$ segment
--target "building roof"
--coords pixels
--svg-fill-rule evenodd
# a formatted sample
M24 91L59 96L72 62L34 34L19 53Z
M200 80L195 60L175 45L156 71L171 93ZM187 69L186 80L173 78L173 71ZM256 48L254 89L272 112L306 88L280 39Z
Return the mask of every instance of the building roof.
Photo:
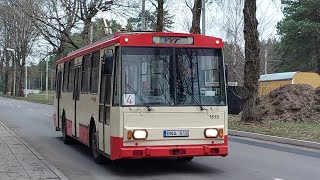
M259 81L272 81L285 80L289 80L293 79L294 75L298 72L286 72L282 73L278 73L270 74L260 75L260 77Z

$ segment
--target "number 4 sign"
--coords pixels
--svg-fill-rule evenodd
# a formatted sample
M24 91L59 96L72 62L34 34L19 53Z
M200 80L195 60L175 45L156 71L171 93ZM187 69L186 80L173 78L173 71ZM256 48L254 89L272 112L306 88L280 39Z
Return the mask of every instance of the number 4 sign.
M123 104L126 105L135 105L135 94L124 94L123 97Z

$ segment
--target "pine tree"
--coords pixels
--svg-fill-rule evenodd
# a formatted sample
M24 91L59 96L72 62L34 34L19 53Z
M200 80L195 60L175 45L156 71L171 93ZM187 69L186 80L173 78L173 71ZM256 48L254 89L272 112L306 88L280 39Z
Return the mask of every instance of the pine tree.
M283 1L285 18L280 22L278 24L278 34L281 35L281 41L276 47L277 57L281 62L279 65L279 71L315 71L320 73L320 5L320 0L287 0Z

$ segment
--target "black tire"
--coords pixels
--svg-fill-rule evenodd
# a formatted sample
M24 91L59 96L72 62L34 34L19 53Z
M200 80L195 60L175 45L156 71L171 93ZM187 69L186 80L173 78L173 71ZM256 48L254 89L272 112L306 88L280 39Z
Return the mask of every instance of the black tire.
M190 157L177 157L178 160L182 162L188 162L193 161L191 160L195 157L192 156Z
M65 116L66 115L63 115L62 120L62 135L64 144L70 144L72 143L72 139L71 137L67 135L67 122Z
M96 136L96 128L94 124L93 125L91 128L91 138L90 136L91 141L91 145L92 153L94 161L98 164L104 164L105 160L103 155L98 151L98 142Z

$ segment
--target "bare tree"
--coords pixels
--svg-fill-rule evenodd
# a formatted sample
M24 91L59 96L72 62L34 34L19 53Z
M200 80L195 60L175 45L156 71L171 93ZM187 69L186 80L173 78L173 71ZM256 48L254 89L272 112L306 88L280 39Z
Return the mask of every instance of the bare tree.
M12 53L9 52L5 49L14 47L13 46L14 39L14 34L13 34L15 29L14 24L15 24L13 20L14 19L14 15L11 11L12 7L6 2L4 1L0 1L1 2L0 7L0 17L2 29L1 35L2 45L4 53L4 60L5 58L4 67L4 94L7 94L10 90L10 88L13 96L14 92L12 92L13 88L14 87L9 88L9 79L13 80L13 78L9 76L11 75L12 77L12 73L14 70L14 59ZM10 84L13 85L13 83ZM11 68L10 66L11 63Z
M17 37L16 45L17 56L16 58L17 60L17 64L19 68L18 81L18 89L17 87L18 92L18 96L23 96L24 94L24 80L26 60L30 53L32 49L34 43L39 34L39 32L35 26L34 28L33 21L27 14L20 10L15 8L17 26L16 39ZM31 0L20 0L21 6L25 7L27 9L31 9L38 8L38 4Z
M161 32L163 31L164 27L164 0L157 0L158 4L157 9L157 20L156 31Z
M191 5L186 2L188 1L185 1L187 5L192 12L192 23L190 31L190 33L198 34L202 33L200 31L200 24L201 14L202 0L194 0L194 4L193 7L189 6Z
M226 33L226 38L225 38L228 43L226 43L225 51L224 52L226 57L226 62L228 66L229 80L238 82L239 84L243 84L244 58L243 45L242 47L243 41L243 8L244 0L236 0L238 1L230 0L226 0L222 1L217 1L217 5L224 15L221 23L222 25L222 30Z
M11 83L12 87L11 89L12 95L24 96L24 69L26 63L26 59L30 53L32 47L35 40L38 35L38 31L34 26L30 17L24 13L21 9L17 8L18 6L23 7L25 11L29 11L30 9L34 9L38 8L36 3L31 0L16 0L12 1L7 1L1 2L1 5L6 8L0 12L0 17L5 31L3 34L3 44L7 61L12 60L11 74L11 78L13 82ZM5 79L9 79L9 74L6 72ZM8 69L9 62L6 62L6 68ZM6 51L9 49L13 49L10 53ZM12 76L14 72L16 76ZM5 84L8 84L7 80L6 80ZM7 87L5 91L9 90ZM12 91L14 88L16 91Z
M151 22L148 26L149 29L154 30L159 32L166 31L170 31L171 28L174 23L172 20L174 16L175 15L171 15L167 9L171 4L174 1L168 0L149 0L149 1L153 6L155 9L155 11L149 14L147 13L150 11L146 11L145 14L146 19L147 17L147 21ZM155 17L154 19L153 21L153 17Z
M79 12L75 15L82 21L84 28L83 26L82 34L81 32L83 43L82 41L81 45L89 44L92 40L90 36L93 20L93 19L97 14L99 10L104 11L109 11L111 7L111 5L113 5L115 9L120 8L120 11L128 13L128 11L124 11L124 9L129 9L127 8L133 9L138 7L136 2L134 1L122 0L118 0L112 1L112 4L106 2L108 2L109 1L101 0L78 0L77 4L78 2ZM64 6L71 10L73 8L69 6L74 4L64 3ZM121 13L122 15L126 13ZM62 0L65 1L67 0Z
M244 98L243 111L242 115L241 120L246 121L257 121L258 118L255 112L254 108L257 104L258 92L258 82L260 70L260 56L259 58L260 48L259 43L258 22L256 16L256 0L245 0L243 12L244 14L244 28L245 50L245 59L244 82L245 94Z
M83 44L88 44L91 42L90 33L90 29L92 24L92 20L94 16L98 13L98 9L105 10L106 10L107 7L106 6L103 2L105 1L103 0L80 0L79 3L79 11L78 15L79 19L83 21L84 27L82 32Z
M71 32L75 25L78 19L76 15L78 12L77 0L46 0L48 1L40 0L34 0L38 4L38 8L29 9L27 10L23 7L13 2L15 0L10 0L21 10L32 19L33 24L38 30L40 34L54 49L52 53L57 55L59 57L63 56L66 48L70 45L74 48L79 48L78 44L71 37L72 33Z

